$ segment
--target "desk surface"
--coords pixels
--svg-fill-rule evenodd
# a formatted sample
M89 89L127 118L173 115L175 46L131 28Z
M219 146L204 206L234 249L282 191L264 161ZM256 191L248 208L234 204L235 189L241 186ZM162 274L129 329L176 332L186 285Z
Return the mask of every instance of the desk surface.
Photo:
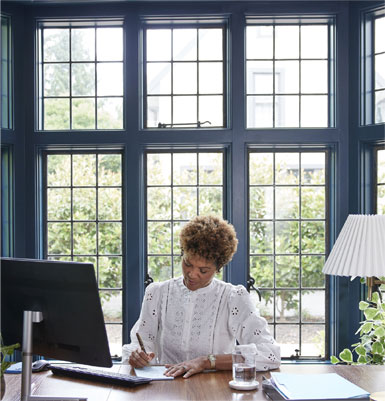
M34 395L79 396L88 397L88 401L177 401L185 400L198 401L235 401L264 400L268 399L261 390L261 384L258 390L250 391L239 391L231 389L228 384L231 377L231 371L203 373L195 375L188 379L178 378L172 381L159 381L133 388L129 388L55 376L49 371L32 374L32 381L35 386ZM307 364L303 365L291 364L282 366L278 371L289 373L298 373L303 374L336 372L371 393L385 390L385 366L343 366ZM6 382L6 394L2 401L20 401L20 375L13 375L9 374L5 376ZM129 367L125 365L117 365L110 369L124 373L129 371ZM262 372L257 379L261 382ZM263 375L270 377L269 373Z

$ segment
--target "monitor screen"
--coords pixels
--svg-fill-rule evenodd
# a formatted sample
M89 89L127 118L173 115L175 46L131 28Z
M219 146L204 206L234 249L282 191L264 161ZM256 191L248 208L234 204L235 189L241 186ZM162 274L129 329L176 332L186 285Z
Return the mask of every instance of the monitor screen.
M112 366L105 326L93 265L89 263L83 263L27 259L1 258L1 328L4 344L22 343L23 321L23 312L27 310L32 311L41 311L44 319L39 323L33 323L33 353L41 356L90 365L108 367Z

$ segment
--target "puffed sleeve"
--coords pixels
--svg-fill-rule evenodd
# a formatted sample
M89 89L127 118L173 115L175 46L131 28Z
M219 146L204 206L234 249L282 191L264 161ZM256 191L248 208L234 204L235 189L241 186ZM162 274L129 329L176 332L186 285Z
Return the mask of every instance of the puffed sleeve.
M160 293L160 283L152 283L146 288L142 304L141 312L139 318L132 328L130 333L131 343L123 345L122 352L122 363L126 365L132 352L140 347L135 333L139 333L142 339L147 352L153 352L157 354L156 340L157 338L159 323Z
M256 366L258 371L264 371L277 368L280 364L280 347L275 341L269 331L266 319L260 316L250 296L245 287L238 285L232 289L229 299L229 329L234 333L239 344L246 344L255 343L258 352Z

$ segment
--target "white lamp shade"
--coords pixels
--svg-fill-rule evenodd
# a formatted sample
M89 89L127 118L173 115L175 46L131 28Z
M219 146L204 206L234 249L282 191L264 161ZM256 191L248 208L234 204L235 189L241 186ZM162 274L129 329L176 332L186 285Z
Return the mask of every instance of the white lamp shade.
M332 249L323 269L323 273L332 275L345 276L375 277L385 276L385 215L349 215Z

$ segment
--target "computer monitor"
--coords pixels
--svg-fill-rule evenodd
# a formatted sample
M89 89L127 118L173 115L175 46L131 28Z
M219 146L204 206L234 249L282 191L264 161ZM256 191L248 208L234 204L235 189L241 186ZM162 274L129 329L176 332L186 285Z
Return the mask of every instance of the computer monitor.
M100 299L98 292L93 264L45 260L1 258L1 328L4 344L22 343L23 329L23 311L42 311L42 322L33 324L33 353L41 356L95 366L110 367L112 365Z

